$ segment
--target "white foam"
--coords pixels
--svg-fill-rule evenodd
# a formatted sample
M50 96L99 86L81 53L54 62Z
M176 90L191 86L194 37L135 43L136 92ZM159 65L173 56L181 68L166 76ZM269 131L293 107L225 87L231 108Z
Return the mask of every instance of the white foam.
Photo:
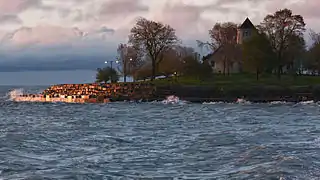
M299 102L299 104L304 105L309 105L314 104L316 103L312 100L310 101L305 101Z
M186 101L180 100L180 98L176 96L172 95L170 97L169 95L166 99L161 102L164 104L185 104L188 102Z
M272 105L285 104L289 103L285 101L273 101L269 103Z
M238 98L236 102L238 104L251 104L251 102L241 98Z
M217 102L204 102L201 104L206 105L211 105L220 104L224 104L224 102L219 101Z
M8 92L6 96L7 97L8 97L10 101L11 99L11 101L16 99L18 97L24 95L24 89L20 88L19 89L15 89Z

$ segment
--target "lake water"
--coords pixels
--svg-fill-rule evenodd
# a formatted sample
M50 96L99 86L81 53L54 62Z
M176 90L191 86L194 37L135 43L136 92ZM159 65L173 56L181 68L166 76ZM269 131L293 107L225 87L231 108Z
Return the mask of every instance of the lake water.
M0 72L0 85L5 85L18 86L22 85L27 86L34 85L32 86L41 85L65 84L74 84L87 83L91 83L95 81L96 73L96 71L88 70L72 70L67 71L37 71L15 72ZM128 77L127 76L127 81L132 81L132 78ZM123 81L123 77L119 77L120 81Z
M160 102L146 103L128 103L124 102L104 104L17 103L8 101L5 95L9 90L18 87L0 86L0 99L0 179L137 179L267 179L302 179L315 180L320 178L320 105L313 103L289 104L278 103L268 104L193 104L184 103L167 105ZM29 86L24 89L36 92L46 87L39 87Z

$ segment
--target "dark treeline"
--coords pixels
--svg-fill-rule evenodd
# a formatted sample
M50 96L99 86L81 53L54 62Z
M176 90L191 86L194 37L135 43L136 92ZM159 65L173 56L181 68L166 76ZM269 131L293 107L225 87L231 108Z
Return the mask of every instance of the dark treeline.
M238 62L241 66L241 72L256 74L257 80L261 74L276 74L280 80L282 74L290 74L294 76L300 75L305 71L315 74L320 73L320 34L311 30L310 36L312 43L311 47L306 47L305 39L303 37L306 31L305 27L306 25L302 16L294 14L290 9L283 9L271 14L267 15L260 24L254 26L254 31L250 32L250 38L244 40L240 43L238 42L239 34L239 25L232 22L217 23L208 32L210 39L206 42L197 41L200 48L209 48L213 53L220 51L218 58L223 60L223 69L221 73L225 75L229 74L231 65ZM168 76L172 75L189 76L200 78L210 77L213 71L211 62L205 57L201 57L193 48L182 46L181 41L177 36L175 30L168 25L162 23L140 18L132 28L129 35L129 40L127 44L120 44L118 48L119 59L122 66L121 72L124 77L129 75L137 79L154 78L160 75Z

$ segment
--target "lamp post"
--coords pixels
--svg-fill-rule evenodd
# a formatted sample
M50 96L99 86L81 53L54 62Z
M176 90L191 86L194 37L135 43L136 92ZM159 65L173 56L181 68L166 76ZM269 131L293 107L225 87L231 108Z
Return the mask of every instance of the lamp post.
M113 67L113 61L105 61L105 64L109 64L110 63L111 70Z
M114 61L112 60L108 61L105 61L105 64L109 64L110 62L110 66L112 70L113 68L113 62L116 62L114 63L119 64L119 60Z
M131 67L133 59L131 57L129 60L128 71L130 74L133 79L133 77L131 71Z
M113 63L114 61L117 65L119 62L117 59L116 61L110 60L111 61L106 61L103 63L108 64L110 63L110 68L113 69ZM112 83L112 78L110 75L110 80Z
M129 62L126 60L122 61L123 64L122 69L123 74L124 82L126 82L126 78L128 74L129 71L130 73L130 69L131 63L133 60L131 57L129 60ZM116 62L117 65L118 63L120 66L121 62L118 60L114 62Z

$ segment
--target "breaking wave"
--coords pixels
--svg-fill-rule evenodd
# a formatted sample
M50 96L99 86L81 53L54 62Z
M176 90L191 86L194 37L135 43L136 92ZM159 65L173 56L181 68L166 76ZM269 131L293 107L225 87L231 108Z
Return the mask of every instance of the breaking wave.
M0 98L2 100L7 100L11 101L15 99L15 98L24 94L25 92L23 88L17 88L19 89L15 89L11 90L3 96L1 97Z
M223 101L204 102L201 104L205 105L209 105L226 104L240 104L244 105L257 104L261 104L278 105L310 105L319 105L320 107L320 102L312 101L314 100L308 101L303 101L295 103L294 102L280 101L273 101L265 103L263 103L251 102L244 99L237 99L233 102L221 102Z
M169 96L164 100L161 102L164 104L185 104L188 102L183 100L182 101L179 97L172 95L170 96Z

